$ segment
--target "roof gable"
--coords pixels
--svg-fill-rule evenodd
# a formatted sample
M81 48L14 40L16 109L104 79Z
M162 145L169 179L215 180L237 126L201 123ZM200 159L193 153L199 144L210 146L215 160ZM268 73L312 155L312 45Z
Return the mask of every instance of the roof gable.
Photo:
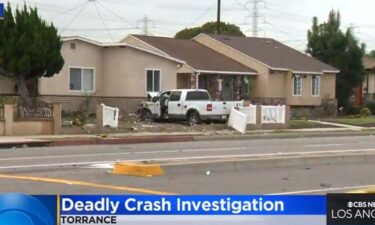
M195 70L205 72L226 72L234 74L239 73L243 73L254 74L257 72L252 69L213 50L201 44L191 40L186 40L171 38L140 35L133 35L138 39L150 45L159 49L164 52L170 56L177 58L184 61L191 67Z
M98 47L108 47L106 48L113 47L122 47L126 48L126 47L134 49L153 55L167 59L178 63L183 64L186 62L165 54L161 54L157 52L147 49L141 47L136 45L125 43L116 42L112 43L105 43L99 42L86 38L78 36L71 36L69 37L63 37L60 39L64 42L73 41L80 41L82 42L91 44Z
M309 73L317 73L328 72L339 73L338 69L324 63L316 59L279 42L273 39L267 38L262 38L244 37L220 35L201 34L230 47L262 63L266 65L271 69L278 70L290 70L294 72Z

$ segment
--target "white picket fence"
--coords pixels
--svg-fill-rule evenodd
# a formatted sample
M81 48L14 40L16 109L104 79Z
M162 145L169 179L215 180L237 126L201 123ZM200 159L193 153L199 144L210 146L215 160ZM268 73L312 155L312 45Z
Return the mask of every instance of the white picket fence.
M238 111L239 111L245 114L247 117L246 123L249 124L256 124L256 120L257 112L256 105L251 105L247 107L238 107Z
M261 123L264 124L285 124L285 120L286 114L285 116L286 110L284 109L286 109L285 105L273 106L263 106L262 104L261 109Z
M231 110L230 115L228 121L228 126L233 128L243 134L246 133L247 120L247 116L246 114L239 111L233 107Z
M119 112L119 108L109 107L111 106L106 106L105 104L101 104L103 111L103 127L108 126L112 128L117 128L118 126Z

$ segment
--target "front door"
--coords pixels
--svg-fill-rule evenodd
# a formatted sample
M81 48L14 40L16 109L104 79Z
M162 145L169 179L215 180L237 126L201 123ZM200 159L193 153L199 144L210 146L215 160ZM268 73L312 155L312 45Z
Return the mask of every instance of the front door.
M181 96L182 92L180 91L172 91L169 99L168 106L168 116L171 118L175 118L183 115L182 111L183 111L181 100Z
M232 76L223 76L222 86L221 95L221 99L225 101L233 100L234 98L233 93L233 88L234 80Z

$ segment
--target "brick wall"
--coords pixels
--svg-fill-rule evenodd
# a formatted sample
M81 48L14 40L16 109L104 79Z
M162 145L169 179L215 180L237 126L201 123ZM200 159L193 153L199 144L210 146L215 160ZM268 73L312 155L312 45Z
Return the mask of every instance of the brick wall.
M251 104L258 105L286 105L286 98L252 98L251 100Z
M73 111L79 111L87 107L91 113L96 113L96 105L103 103L110 106L120 108L120 113L132 113L137 111L139 107L140 102L147 99L145 98L132 98L120 97L116 98L110 97L106 97L88 96L90 97L82 96L39 96L41 100L53 103L58 103L62 105L62 110L70 112Z
M310 118L318 118L329 117L333 117L337 116L337 100L335 99L322 99L322 104L319 106L292 106L291 109L291 114L292 118L303 118L301 117Z

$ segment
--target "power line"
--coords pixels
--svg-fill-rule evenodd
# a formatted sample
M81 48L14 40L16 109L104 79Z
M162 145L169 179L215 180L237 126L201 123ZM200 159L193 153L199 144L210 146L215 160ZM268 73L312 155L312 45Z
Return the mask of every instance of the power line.
M112 40L113 42L115 41L110 31L106 25L104 21L98 8L97 4L95 0L90 0L93 1L97 12L98 16L101 21L103 25L103 26L107 32L109 36Z
M123 18L123 17L120 16L110 9L108 8L100 2L101 1L96 0L99 5L100 5L109 12L116 17L120 19L126 23L137 28L137 29L141 29L139 27Z
M197 22L202 18L209 12L213 9L215 8L212 6L208 7L208 8L204 10L204 12L192 21L188 27L190 27L194 25L195 25L196 21Z
M134 27L122 27L108 28L107 26L107 29L99 28L67 28L67 29L64 27L59 28L62 29L66 29L66 31L82 31L87 32L108 31L106 30L115 31L128 30L137 29Z
M69 12L74 10L83 5L87 3L87 0L84 1L80 3L81 4L75 5L75 6L68 9L62 12L51 17L50 20L53 20L63 15L64 15Z
M79 11L68 23L64 30L62 30L62 33L64 33L64 32L68 27L69 29L69 27L76 19L82 12L86 7L89 3L90 1L91 0L87 1L86 2L86 3Z

